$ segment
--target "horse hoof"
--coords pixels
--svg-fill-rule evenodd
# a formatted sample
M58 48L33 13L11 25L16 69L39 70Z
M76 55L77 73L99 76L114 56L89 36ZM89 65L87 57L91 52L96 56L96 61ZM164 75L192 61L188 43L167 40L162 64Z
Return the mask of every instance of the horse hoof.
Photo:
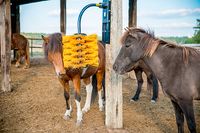
M129 101L132 102L137 102L139 100L137 99L133 99L133 98Z
M104 99L103 101L103 105L105 106L106 105L106 101Z
M65 115L64 114L63 119L68 120L71 118L69 115Z
M91 109L89 108L83 108L82 111L82 113L86 113Z
M156 100L151 100L151 103L156 103Z
M82 121L77 121L76 124L77 127L80 127L82 125Z
M24 66L23 69L28 69L30 67L28 66Z
M15 65L16 68L19 68L19 65Z
M104 107L99 107L99 111L103 112L104 111Z

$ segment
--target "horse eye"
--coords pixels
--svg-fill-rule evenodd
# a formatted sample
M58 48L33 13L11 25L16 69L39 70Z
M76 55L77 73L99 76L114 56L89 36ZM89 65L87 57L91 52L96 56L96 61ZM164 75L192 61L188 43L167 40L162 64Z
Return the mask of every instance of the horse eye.
M126 43L125 46L126 48L131 46L131 43Z
M132 42L129 38L125 43L125 47L130 47L132 43Z

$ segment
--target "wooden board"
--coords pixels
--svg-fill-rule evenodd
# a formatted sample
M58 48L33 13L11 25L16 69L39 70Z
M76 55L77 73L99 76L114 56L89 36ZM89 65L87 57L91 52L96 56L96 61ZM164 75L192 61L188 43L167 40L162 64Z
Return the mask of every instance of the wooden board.
M105 122L107 127L110 128L121 128L123 127L122 116L122 78L114 72L113 68L113 64L116 57L120 48L120 39L122 32L122 0L111 0L111 36L110 45L106 45L106 92L106 120Z
M66 34L66 1L68 0L60 0L60 11L61 9L60 14L60 31L64 34Z
M129 0L129 27L135 27L137 24L137 0Z
M11 58L11 25L10 4L10 0L4 0L0 5L0 34L1 52L1 65L2 83L2 90L5 91L11 91L10 81L10 76Z

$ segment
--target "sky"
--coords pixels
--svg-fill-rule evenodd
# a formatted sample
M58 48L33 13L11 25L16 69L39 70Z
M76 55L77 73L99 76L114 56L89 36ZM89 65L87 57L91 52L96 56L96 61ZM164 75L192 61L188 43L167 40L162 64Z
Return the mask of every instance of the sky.
M153 30L156 36L186 36L191 37L194 33L193 27L196 26L196 18L200 19L200 0L137 0L137 26L145 29L149 29ZM60 5L59 0L48 0L50 1L39 2L20 6L20 20L21 32L33 32L52 33L60 31L60 20L59 16L60 10ZM67 24L66 31L68 35L72 34L77 33L77 22L78 16L82 8L86 5L90 3L98 3L102 0L67 0ZM92 7L87 9L82 18L82 32L89 34L96 33L101 35L102 19L102 10L97 7ZM128 26L128 0L123 0L123 26L124 28Z

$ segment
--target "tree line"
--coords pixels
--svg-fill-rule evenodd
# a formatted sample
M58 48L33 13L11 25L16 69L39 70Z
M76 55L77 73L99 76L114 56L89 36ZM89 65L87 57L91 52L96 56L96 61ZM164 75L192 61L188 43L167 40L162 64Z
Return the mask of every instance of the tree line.
M181 44L200 44L200 19L195 20L197 21L197 25L194 27L193 27L195 31L193 36L191 37L184 36L182 37L159 37L162 39L169 41L175 42ZM22 34L29 38L41 38L41 35L48 35L45 33L25 33L23 32ZM37 40L36 43L37 45L37 43L41 43L41 41ZM99 38L101 38L100 35Z

